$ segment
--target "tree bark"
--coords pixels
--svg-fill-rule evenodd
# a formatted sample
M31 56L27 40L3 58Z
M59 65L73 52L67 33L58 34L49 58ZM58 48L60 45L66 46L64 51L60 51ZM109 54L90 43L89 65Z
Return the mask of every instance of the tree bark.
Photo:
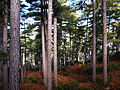
M0 24L0 50L2 50L3 46L3 24Z
M2 50L3 46L3 24L0 24L0 52ZM0 62L0 76L2 76L2 62Z
M47 83L48 87L47 90L52 90L52 83L51 70L51 38L52 24L52 0L49 0L48 3L48 63L47 72L47 76L48 82L47 80L48 85Z
M10 0L10 4L11 8L9 9L11 9L10 18L10 67L9 80L10 84L9 82L9 90L19 90L19 70L20 54L20 0Z
M4 16L4 21L3 34L3 50L6 54L7 52L7 25L8 21L7 23L8 19L8 3L7 5L8 0L5 0L4 3L5 3ZM2 67L2 71L3 69L2 74L2 86L3 90L8 90L8 64L7 60L3 60Z
M106 8L106 0L102 0L103 6L103 84L106 84L107 82L107 33L106 26L107 28L106 24L107 26L107 21Z
M25 61L23 68L24 77L25 77L27 69L26 66L26 47L27 49L26 40L27 36L26 35L26 31L25 24L25 20L24 23L24 32L25 30L24 39L25 46L24 49L24 63Z
M54 8L54 82L57 88L57 17L56 8ZM54 2L55 6L57 4L57 0L55 0L55 4Z
M42 65L43 70L44 84L46 87L47 85L47 77L46 64L46 59L45 54L46 56L45 51L45 40L44 27L44 22L43 17L44 19L43 12L43 0L41 0L41 7L42 5L41 12L41 18L42 16L41 22L42 26L41 24L42 36L42 59L43 65L42 63L43 67Z
M119 25L118 32L118 39L120 39L120 27ZM120 52L120 42L118 45L118 52ZM119 23L120 25L120 22Z
M64 68L66 65L66 50L65 45L65 41L64 39L64 44L63 49L64 53L63 54L64 64ZM65 37L64 36L64 38L65 38Z
M44 27L45 31L45 48L46 60L46 71L47 71L47 66L48 54L48 34L47 21L47 10L46 6L47 4L47 0L44 0L45 9L44 10L44 25L45 29ZM47 72L46 72L46 73L47 73Z
M95 12L96 2L97 1L93 0L93 80L95 83L96 79L96 16Z
M23 58L24 54L22 53L24 53L20 48L21 56L21 63L20 61L21 65L21 74L20 72L21 76L21 83L24 84L24 71L23 62Z

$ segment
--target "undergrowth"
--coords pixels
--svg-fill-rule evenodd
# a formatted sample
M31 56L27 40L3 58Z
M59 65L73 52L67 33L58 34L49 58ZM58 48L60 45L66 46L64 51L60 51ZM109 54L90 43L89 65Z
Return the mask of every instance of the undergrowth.
M31 82L32 83L38 83L38 78L36 77L31 76L29 77L25 77L25 83Z
M72 80L72 82L61 84L58 85L58 87L53 87L53 90L93 90L93 89L85 87L81 87L79 86L79 82L75 81L73 82Z
M96 79L96 82L93 82L94 86L94 89L97 90L104 90L104 88L108 87L108 85L109 87L112 81L112 76L109 76L107 81L106 85L103 85L103 78L99 77Z

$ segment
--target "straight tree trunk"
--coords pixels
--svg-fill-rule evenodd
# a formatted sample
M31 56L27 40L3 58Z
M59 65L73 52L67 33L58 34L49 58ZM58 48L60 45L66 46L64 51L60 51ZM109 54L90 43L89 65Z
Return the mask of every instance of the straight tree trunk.
M10 0L10 7L11 11L10 16L10 67L9 80L10 84L9 82L9 90L19 90L19 70L20 54L20 0Z
M4 25L0 24L0 50L2 50L3 44L3 26Z
M93 0L93 82L97 81L96 80L96 17L95 10L96 2L97 1Z
M107 26L107 21L106 8L106 0L102 0L103 6L103 84L106 84L107 82L107 33L106 26L107 28L106 24Z
M61 56L59 56L59 70L63 69L62 68L61 63Z
M8 19L8 3L7 5L8 1L9 0L5 0L4 3L5 3L4 16L4 21L3 34L3 50L7 55L7 25L8 21L7 23ZM8 90L8 64L7 60L3 60L2 67L2 89L4 90Z
M23 60L23 56L24 54L22 53L25 53L21 51L21 58L22 56L21 61L21 83L24 84L24 73Z
M45 8L45 10L44 10L44 27L46 27L44 29L45 30L45 54L46 54L46 71L47 71L47 60L48 60L48 27L47 27L47 8ZM47 5L47 0L44 1L44 5ZM46 76L46 77L48 77ZM46 72L47 73L47 72ZM46 74L47 75L47 74Z
M44 22L43 17L44 19L43 14L43 0L41 0L41 7L42 5L41 12L42 15L40 16L42 17L41 22L42 26L41 24L42 36L42 60L43 64L42 65L43 71L44 85L47 86L47 76L46 65L46 61L45 54L46 56L45 51L45 41L44 28Z
M63 56L64 62L64 68L66 65L66 51L65 44L65 40L64 42L63 50L64 52ZM64 36L64 38L65 38L65 37Z
M45 8L44 8L44 30L45 30L45 56L46 56L46 77L47 77L47 60L48 60L48 27L47 27L47 7L46 6L47 5L47 0L44 0L44 4L45 6L44 6ZM47 86L47 83L46 83L46 86ZM47 81L46 81L47 82Z
M25 32L24 37L25 48L24 49L24 59L25 65L24 63L23 70L24 76L25 78L27 68L26 67L26 47L27 49L26 44L26 32ZM26 31L25 24L25 20L24 22L24 32L25 30Z
M119 25L118 32L118 38L120 41L120 27ZM120 43L118 43L118 52L120 52ZM120 22L119 21L119 23L120 23Z
M46 68L47 66L47 59L48 55L47 57L48 53L48 51L47 47L48 49L47 45L48 47L48 42L47 37L48 39L48 34L47 21L47 10L46 6L47 4L47 0L44 0L44 6L45 4L44 8L45 6L44 13L44 24L45 36L45 48L46 60Z
M2 51L3 45L3 24L0 24L0 51ZM0 62L0 76L2 76L2 68L3 70L2 66L2 62Z
M52 83L51 70L51 38L52 24L52 0L49 0L48 3L48 61L47 74L47 81L48 85L47 83L48 87L47 90L52 90Z
M23 54L24 56L23 52L24 53L21 48L21 45L20 47L20 54L21 58L19 59L21 59L20 64L21 62L21 73L20 71L21 77L21 83L24 84L24 74L23 61Z
M54 8L54 82L57 88L57 17L56 8ZM55 6L57 4L57 0L55 0Z

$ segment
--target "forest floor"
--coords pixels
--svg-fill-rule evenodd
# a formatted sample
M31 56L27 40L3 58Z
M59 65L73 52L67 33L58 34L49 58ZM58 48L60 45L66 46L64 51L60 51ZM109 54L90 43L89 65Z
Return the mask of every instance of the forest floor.
M103 68L102 64L98 64L96 65L97 69L96 67L97 73L97 78L96 82L92 82L92 68L90 64L86 64L82 65L83 64L77 64L73 66L67 68L63 68L62 70L58 72L58 85L57 89L53 84L53 90L120 90L120 62L118 61L111 61L110 63L109 61L108 68L108 83L105 85L102 84L102 76L103 76L102 74ZM43 82L43 78L42 73L36 72L27 72L25 79L25 84L21 84L20 87L21 90L46 90L46 87L44 87ZM53 78L53 72L52 74L52 80Z

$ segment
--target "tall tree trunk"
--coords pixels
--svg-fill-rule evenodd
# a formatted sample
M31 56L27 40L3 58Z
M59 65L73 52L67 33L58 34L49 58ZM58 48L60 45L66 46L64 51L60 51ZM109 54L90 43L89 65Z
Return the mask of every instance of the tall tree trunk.
M23 67L24 69L23 68L24 76L25 78L27 68L26 67L26 47L27 49L26 44L26 37L27 39L26 35L26 31L25 24L25 20L24 23L24 32L25 30L24 39L25 46L24 51L24 62L25 62Z
M57 17L56 8L54 8L54 82L57 88ZM55 6L57 4L57 0L55 0L55 4L54 2Z
M21 52L20 50L21 54L21 63L20 61L21 65L21 83L24 84L24 74L23 61L23 57L24 53L23 55L24 51L23 53L21 49L20 48Z
M0 51L2 51L3 45L3 24L0 24ZM0 62L0 76L2 76L2 68L3 70L2 66L2 62Z
M10 18L10 28L11 26L10 31L10 67L9 82L10 82L9 85L9 90L19 90L19 70L20 54L20 0L10 0L10 4L11 8L9 9L11 9Z
M45 54L46 56L45 51L45 41L44 28L44 22L43 17L44 19L43 14L43 0L41 0L41 7L42 5L41 12L41 18L42 16L41 22L42 26L41 24L42 36L42 59L43 65L42 63L43 67L42 65L43 70L44 84L46 87L47 85L47 75L46 71L47 73L46 68L46 61Z
M118 38L120 41L120 27L119 25L118 32ZM120 43L118 43L118 52L120 52ZM120 25L120 22L119 23Z
M6 54L7 52L7 25L8 21L7 23L8 19L8 3L7 5L8 1L9 0L5 0L4 4L5 3L4 17L4 22L3 35L3 50ZM2 74L2 86L3 90L8 90L8 64L7 60L3 60L2 67L3 68L2 71L3 69Z
M51 71L51 38L52 24L52 0L49 0L48 3L48 61L47 74L47 80L48 78L47 84L48 82L47 86L48 84L48 88L46 89L51 90L52 90L52 84Z
M44 27L45 27L44 29L45 29L45 54L46 54L46 67L47 67L47 60L48 60L48 27L47 27L47 8L46 8L46 5L47 5L47 0L44 0L45 10L44 10ZM47 68L46 68L46 71L47 71ZM46 74L46 75L48 75ZM47 73L47 72L46 72Z
M96 79L96 16L95 12L96 2L97 1L93 0L93 80L95 83Z
M107 33L106 26L107 28L106 24L107 26L107 21L106 8L106 0L102 0L103 6L103 83L106 84L107 82Z
M63 69L62 68L61 61L61 56L59 56L59 70Z
M0 24L0 50L2 50L3 46L3 24Z
M66 65L66 50L65 45L65 41L64 39L63 51L64 51L63 55L64 63L64 68ZM64 38L65 38L65 37L64 36Z

